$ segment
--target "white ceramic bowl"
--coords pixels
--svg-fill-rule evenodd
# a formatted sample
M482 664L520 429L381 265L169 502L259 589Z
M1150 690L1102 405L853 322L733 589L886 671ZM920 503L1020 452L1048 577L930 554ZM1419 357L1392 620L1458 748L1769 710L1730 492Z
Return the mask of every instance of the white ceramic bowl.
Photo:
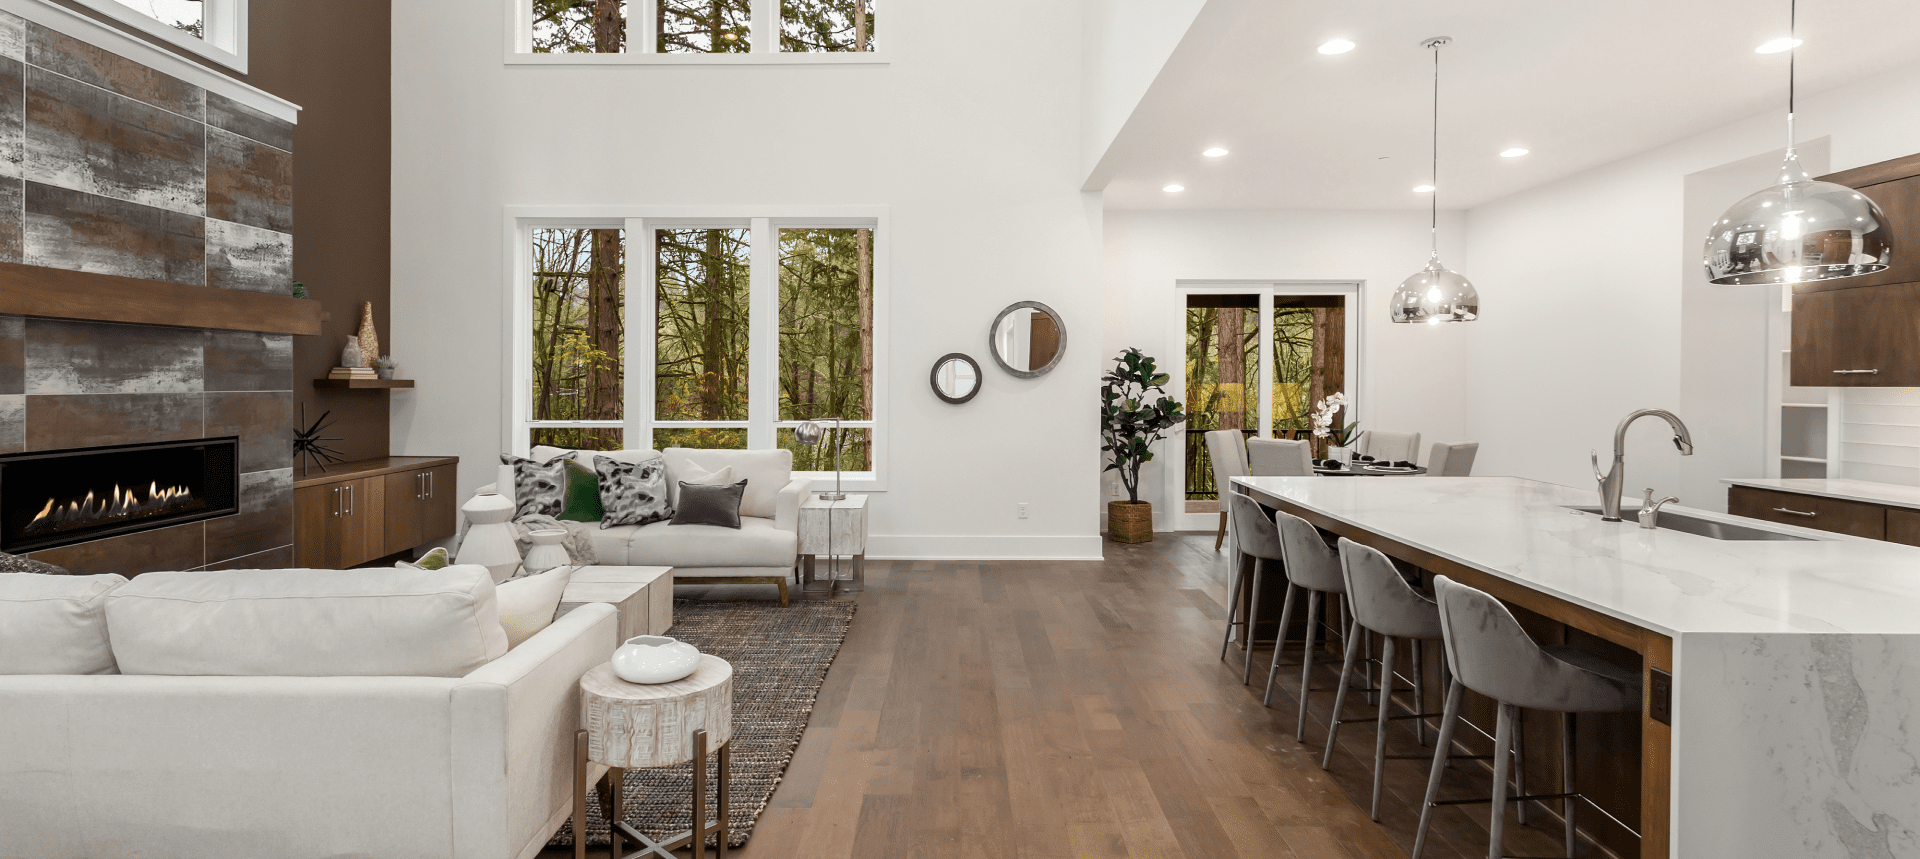
M638 684L659 684L673 682L689 676L697 669L700 659L700 652L692 645L667 636L638 636L630 639L617 649L611 660L612 669L625 681Z

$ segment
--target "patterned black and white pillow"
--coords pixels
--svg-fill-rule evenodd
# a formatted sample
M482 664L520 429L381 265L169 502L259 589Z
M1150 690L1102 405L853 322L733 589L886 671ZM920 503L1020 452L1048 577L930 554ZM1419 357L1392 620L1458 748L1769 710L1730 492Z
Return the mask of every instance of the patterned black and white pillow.
M566 473L564 465L571 454L563 454L544 463L503 453L500 462L513 467L514 479L515 519L531 515L558 516L565 508Z
M642 525L671 519L675 511L669 499L664 456L655 456L636 463L620 461L595 455L594 462L604 514L601 524L602 529L622 525Z

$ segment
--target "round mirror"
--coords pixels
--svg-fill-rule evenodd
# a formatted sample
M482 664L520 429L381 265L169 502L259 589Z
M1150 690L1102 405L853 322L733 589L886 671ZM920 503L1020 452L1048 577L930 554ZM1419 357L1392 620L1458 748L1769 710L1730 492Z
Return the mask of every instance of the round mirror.
M1034 378L1048 372L1057 364L1064 352L1066 337L1063 323L1056 312L1040 302L1022 301L1009 306L998 315L990 332L990 350L994 358L1007 372L1022 378Z
M943 401L953 404L962 404L972 399L978 392L982 381L979 365L970 356L960 353L951 353L939 359L933 367L930 379L933 390Z

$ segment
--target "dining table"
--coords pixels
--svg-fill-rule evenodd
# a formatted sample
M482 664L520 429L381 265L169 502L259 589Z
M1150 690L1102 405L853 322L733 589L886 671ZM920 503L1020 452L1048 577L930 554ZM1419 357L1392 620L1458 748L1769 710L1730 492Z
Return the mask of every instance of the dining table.
M1424 475L1428 473L1428 469L1416 466L1410 469L1384 468L1375 468L1370 462L1357 465L1351 465L1338 468L1326 468L1316 465L1314 471L1316 475L1327 476L1399 477Z

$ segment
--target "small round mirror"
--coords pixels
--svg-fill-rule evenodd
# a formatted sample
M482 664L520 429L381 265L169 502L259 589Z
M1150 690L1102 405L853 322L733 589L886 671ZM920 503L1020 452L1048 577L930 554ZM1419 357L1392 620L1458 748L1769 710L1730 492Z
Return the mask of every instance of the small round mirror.
M953 404L962 404L972 399L980 390L981 376L979 365L970 356L960 353L951 353L940 358L933 367L930 379L933 390L943 401Z
M1064 352L1066 337L1063 323L1057 313L1042 303L1024 300L1009 306L998 315L990 332L990 350L994 358L1007 372L1022 378L1033 378L1045 374L1057 364Z

